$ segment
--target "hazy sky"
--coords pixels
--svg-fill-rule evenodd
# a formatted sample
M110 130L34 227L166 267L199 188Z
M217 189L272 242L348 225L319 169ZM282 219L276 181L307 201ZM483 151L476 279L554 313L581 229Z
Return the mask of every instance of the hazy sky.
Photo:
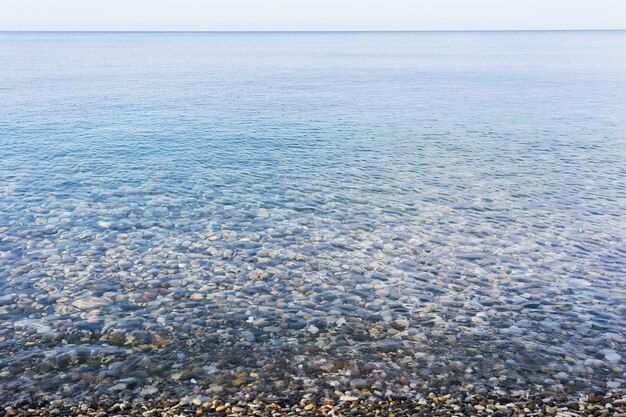
M0 4L0 30L435 30L464 29L626 29L626 0L3 0Z

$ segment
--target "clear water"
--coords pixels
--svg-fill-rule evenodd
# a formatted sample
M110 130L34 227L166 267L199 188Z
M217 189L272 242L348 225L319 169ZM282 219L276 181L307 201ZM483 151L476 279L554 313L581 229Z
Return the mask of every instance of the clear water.
M626 378L626 32L495 32L487 33L356 33L194 34L0 33L0 386L6 402L26 395L148 397L156 392L198 394L313 392L409 393L459 389L470 384L483 391L546 390L569 392L624 389Z

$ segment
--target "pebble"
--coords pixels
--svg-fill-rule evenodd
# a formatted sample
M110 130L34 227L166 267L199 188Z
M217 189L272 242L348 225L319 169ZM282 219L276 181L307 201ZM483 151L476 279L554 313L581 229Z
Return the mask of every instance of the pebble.
M73 302L72 301L72 305L77 308L83 310L87 310L94 309L100 307L105 307L111 305L111 302L105 299L97 297L87 297L85 298L79 299Z
M358 401L359 398L357 397L347 395L343 395L338 399L341 401L347 402L351 402Z
M112 404L111 399L101 403L95 401L71 403L63 401L39 401L35 404L25 399L4 408L8 416L77 415L81 412L100 417L140 414L145 417L165 415L170 416L181 416L226 413L230 415L253 415L292 416L301 413L320 415L406 416L424 415L443 416L519 416L517 417L555 415L563 417L577 417L583 415L579 410L588 410L588 415L621 417L626 414L626 404L622 398L610 395L602 396L603 403L590 396L588 402L583 396L573 403L566 397L528 395L520 393L513 396L503 398L494 393L487 398L478 394L460 393L434 394L413 393L409 395L379 396L359 399L353 396L342 395L338 398L321 395L314 395L322 405L318 408L312 403L307 403L314 394L308 394L304 397L297 394L289 397L274 397L263 400L256 399L247 401L236 400L219 404L220 400L204 401L200 398L189 400L188 398L178 399L160 398L142 402L141 407L131 406L122 401Z

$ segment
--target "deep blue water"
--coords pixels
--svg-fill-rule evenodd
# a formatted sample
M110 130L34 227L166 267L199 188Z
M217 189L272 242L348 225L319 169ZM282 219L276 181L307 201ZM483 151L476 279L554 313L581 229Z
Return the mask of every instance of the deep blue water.
M626 31L602 32L277 33L0 33L0 385L9 401L25 394L90 395L113 391L131 397L149 393L151 388L199 393L279 391L287 388L350 391L357 376L384 394L387 388L403 392L473 384L483 390L619 390L626 385ZM249 374L245 384L230 385L234 374Z

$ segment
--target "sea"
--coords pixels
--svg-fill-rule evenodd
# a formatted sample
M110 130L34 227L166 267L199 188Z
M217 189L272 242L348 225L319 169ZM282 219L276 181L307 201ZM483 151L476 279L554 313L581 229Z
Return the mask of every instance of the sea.
M77 400L230 397L313 395L377 398L392 395L417 398L431 393L464 392L501 396L552 392L573 396L591 392L615 393L626 389L626 31L493 31L489 32L160 32L0 32L0 393L0 405L30 398Z

